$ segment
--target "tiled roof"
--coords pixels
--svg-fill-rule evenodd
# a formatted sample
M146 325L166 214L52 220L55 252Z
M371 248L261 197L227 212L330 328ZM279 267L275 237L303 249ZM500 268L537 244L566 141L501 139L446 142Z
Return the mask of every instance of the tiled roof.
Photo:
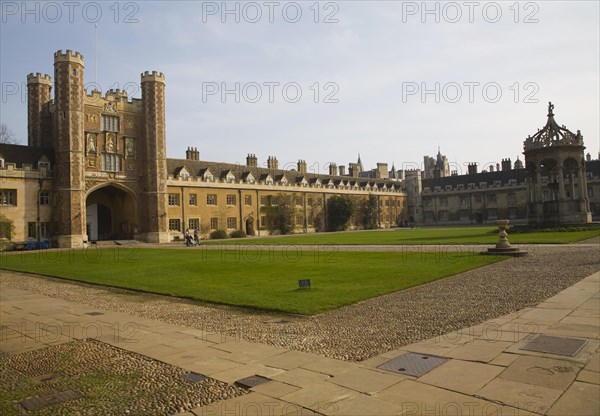
M35 168L37 168L37 162L45 155L53 166L54 162L54 149L50 148L38 148L21 145L7 144L0 144L0 152L6 163L15 163L17 168L22 168L22 164L30 164Z

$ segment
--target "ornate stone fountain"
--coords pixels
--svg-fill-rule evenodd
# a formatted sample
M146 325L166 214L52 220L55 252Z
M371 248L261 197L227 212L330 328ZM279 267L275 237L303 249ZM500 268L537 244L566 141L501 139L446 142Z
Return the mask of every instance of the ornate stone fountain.
M506 229L510 221L505 219L503 220L496 220L496 224L499 229L499 236L498 241L495 247L491 247L481 253L485 255L503 255L510 256L519 257L527 255L527 251L522 250L517 247L512 247L508 240Z

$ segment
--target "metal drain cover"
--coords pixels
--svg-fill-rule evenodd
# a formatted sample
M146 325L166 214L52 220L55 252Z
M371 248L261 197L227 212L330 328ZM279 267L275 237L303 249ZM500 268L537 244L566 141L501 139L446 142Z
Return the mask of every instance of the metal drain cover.
M184 379L193 383L197 383L206 380L208 377L199 373L191 372L184 375Z
M544 335L539 335L527 344L520 348L522 350L567 356L574 357L588 342L588 340Z
M58 393L30 398L20 401L21 406L26 410L35 410L51 405L62 403L66 401L83 397L81 393L71 390L67 390Z
M267 382L272 380L265 377L259 375L255 375L242 379L236 381L235 384L246 388L251 388L256 386Z
M448 360L448 358L445 358L429 355L414 353L406 353L402 355L384 363L378 366L378 368L410 376L419 377L427 373Z

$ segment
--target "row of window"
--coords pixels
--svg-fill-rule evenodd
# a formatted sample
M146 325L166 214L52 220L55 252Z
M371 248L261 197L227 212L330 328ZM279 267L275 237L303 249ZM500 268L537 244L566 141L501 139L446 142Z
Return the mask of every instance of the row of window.
M181 223L181 219L169 219L169 231L177 231L182 232ZM226 229L237 229L237 217L228 217L226 220ZM200 220L197 218L192 218L188 220L188 228L193 230L200 229ZM219 229L219 218L214 217L210 219L210 229L215 230Z
M51 235L50 230L50 223L44 222L39 223L40 239L47 239ZM37 226L37 222L28 222L28 238L34 239L38 239Z
M176 193L170 193L168 196L168 204L171 206L180 206L180 194ZM216 206L218 201L217 194L207 194L206 199L206 205ZM226 197L226 204L229 206L233 206L237 205L237 196L234 194L227 194ZM198 198L197 194L193 193L188 195L188 204L192 206L198 206ZM244 198L244 204L248 206L252 205L252 196L247 194Z
M507 198L509 205L515 205L517 201L516 193L510 193ZM497 199L495 194L488 194L484 196L487 203L497 203ZM459 205L467 205L469 201L469 196L466 195L457 197ZM439 206L448 206L449 202L449 197L439 197ZM483 201L482 195L473 195L473 202L480 205ZM425 198L423 202L425 206L431 206L432 203L432 199Z
M491 208L486 210L488 220L494 220L498 219L498 212L496 208ZM450 216L449 211L445 210L438 211L438 221L450 221ZM461 221L468 221L472 219L470 211L466 210L460 210L459 213L459 217ZM430 211L426 211L424 214L424 218L425 222L430 222L434 221L435 217L434 213ZM513 219L517 218L517 213L518 213L516 208L508 208L508 215L509 219ZM475 215L481 215L484 213L479 213Z
M0 206L17 206L17 190L0 190ZM46 206L50 204L50 193L47 191L42 191L39 195L39 205Z
M269 195L268 195L260 197L260 206L278 206L278 197ZM168 204L171 206L180 206L180 193L170 193L168 196ZM218 198L217 194L206 194L206 205L210 206L214 206L218 205ZM226 194L226 206L237 206L237 196L234 194ZM198 206L198 198L196 193L188 194L188 204L192 206ZM399 207L402 205L400 200L385 200L385 207L395 206ZM244 205L248 206L252 205L252 195L244 195ZM303 197L295 197L294 200L295 205L301 207L303 206ZM307 206L313 206L313 197L307 197ZM321 198L317 198L317 206L322 206L323 202ZM384 201L380 200L380 205L384 206Z

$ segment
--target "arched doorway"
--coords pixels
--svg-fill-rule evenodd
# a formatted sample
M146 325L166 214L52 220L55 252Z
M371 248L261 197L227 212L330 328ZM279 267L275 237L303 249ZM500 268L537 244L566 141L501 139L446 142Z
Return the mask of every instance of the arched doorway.
M254 218L252 217L248 217L246 220L246 235L250 236L254 236L255 235L254 224Z
M89 241L116 240L125 240L134 238L135 228L135 206L134 199L130 192L118 186L112 185L108 185L92 191L87 197L86 202L86 228Z

